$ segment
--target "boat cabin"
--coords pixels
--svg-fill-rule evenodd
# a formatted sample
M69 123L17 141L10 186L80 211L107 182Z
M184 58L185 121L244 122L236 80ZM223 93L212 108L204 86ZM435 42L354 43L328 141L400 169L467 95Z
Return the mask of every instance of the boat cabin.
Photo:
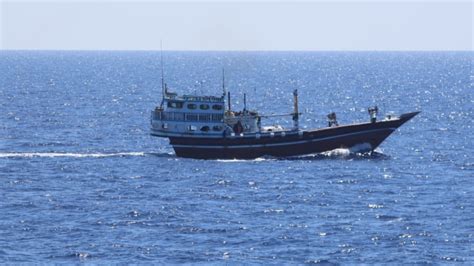
M226 109L224 94L220 97L212 96L203 96L187 95L179 96L175 93L171 93L166 89L161 105L156 107L152 112L151 117L152 130L155 135L164 136L190 135L210 137L214 136L219 137L230 135L238 135L246 133L257 132L260 130L260 119L257 113L252 111L244 110L240 112L236 112Z

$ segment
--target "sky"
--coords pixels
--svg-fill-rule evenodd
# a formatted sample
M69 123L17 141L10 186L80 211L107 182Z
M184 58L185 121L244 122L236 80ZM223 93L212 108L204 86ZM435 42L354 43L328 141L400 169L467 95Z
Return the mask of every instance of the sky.
M162 41L164 50L286 50L306 51L409 50L473 50L473 17L474 9L472 1L430 1L422 0L414 2L404 1L358 1L354 0L338 1L278 1L262 0L258 2L229 0L215 1L154 1L150 0L132 1L82 1L0 0L0 49L69 50L159 50Z

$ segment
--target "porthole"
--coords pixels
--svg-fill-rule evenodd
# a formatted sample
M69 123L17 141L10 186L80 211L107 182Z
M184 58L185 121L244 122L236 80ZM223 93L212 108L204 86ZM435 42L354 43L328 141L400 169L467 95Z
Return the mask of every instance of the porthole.
M204 132L208 132L210 129L210 127L208 126L203 126L203 128L202 126L200 130Z
M196 104L189 104L188 103L187 108L192 110L195 109L196 109Z
M201 110L208 110L209 109L209 105L205 104L201 104L200 107Z

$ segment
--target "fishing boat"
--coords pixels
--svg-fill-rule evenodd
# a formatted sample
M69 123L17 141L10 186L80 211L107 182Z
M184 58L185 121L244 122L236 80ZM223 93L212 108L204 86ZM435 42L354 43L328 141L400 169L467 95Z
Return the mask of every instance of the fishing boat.
M375 149L394 131L419 113L415 112L406 113L399 116L389 115L379 121L377 118L378 110L377 106L368 108L369 117L368 122L339 125L335 112L327 115L327 123L324 127L308 130L304 130L299 127L298 91L293 91L294 106L292 114L282 114L292 116L293 123L292 127L286 128L279 126L262 126L262 119L278 115L262 115L253 110L247 110L245 93L243 110L236 111L232 110L230 92L226 92L225 83L223 75L223 93L219 96L181 95L170 92L162 77L162 103L151 112L151 136L168 138L177 156L190 158L207 159L251 159L265 156L280 157L291 157L319 153L340 148L355 149L359 152L371 152Z

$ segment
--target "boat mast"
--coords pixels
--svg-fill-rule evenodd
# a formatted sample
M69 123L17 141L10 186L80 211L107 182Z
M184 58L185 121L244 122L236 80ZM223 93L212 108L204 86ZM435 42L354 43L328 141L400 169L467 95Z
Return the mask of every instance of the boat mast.
M296 88L293 92L294 100L294 111L293 116L294 128L295 130L299 130L299 120L298 103L298 92Z
M244 93L244 113L247 109L246 98L246 93Z
M230 92L227 92L225 85L225 71L223 67L222 70L222 84L223 96L224 100L227 93L227 103L228 107L227 110L230 111L231 111L231 103ZM225 109L225 104L224 107Z
M222 72L222 84L223 96L227 95L226 94L225 81L225 71L223 67Z
M163 67L164 69L163 62L163 55L162 42L160 39L160 55L161 73L161 79L162 93L162 97L161 108L163 108L163 107L165 96L166 90L165 92L164 76L164 72Z

